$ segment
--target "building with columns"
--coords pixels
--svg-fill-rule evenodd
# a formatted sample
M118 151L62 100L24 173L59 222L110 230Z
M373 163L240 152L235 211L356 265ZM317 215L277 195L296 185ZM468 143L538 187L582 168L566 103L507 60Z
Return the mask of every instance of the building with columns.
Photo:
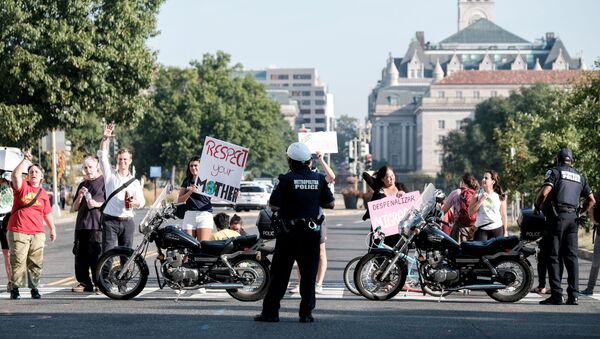
M493 96L506 96L518 88L540 82L564 86L585 67L581 57L571 57L563 42L551 32L532 42L518 36L495 24L495 0L458 0L458 31L436 44L426 42L424 32L417 32L403 56L395 57L390 54L381 73L381 78L370 94L368 100L368 118L372 125L371 147L374 160L387 162L399 173L421 172L433 176L441 169L441 149L439 142L449 131L459 128L465 118L472 118L477 104Z

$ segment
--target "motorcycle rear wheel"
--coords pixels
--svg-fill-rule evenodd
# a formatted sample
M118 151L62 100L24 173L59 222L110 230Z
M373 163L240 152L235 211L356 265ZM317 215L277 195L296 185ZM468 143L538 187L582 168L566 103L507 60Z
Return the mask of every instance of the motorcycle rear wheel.
M96 286L100 291L111 299L120 300L124 300L131 299L138 295L144 288L147 282L149 271L147 266L143 258L139 256L135 259L127 272L120 279L116 276L121 272L122 267L133 254L133 249L125 248L115 248L104 253L97 263L96 270Z
M495 264L495 266L499 276L503 276L510 281L505 289L497 290L488 290L486 292L491 298L500 302L515 302L520 300L526 296L531 289L534 282L533 279L534 273L530 265L524 260L505 260Z
M362 256L358 256L349 261L347 265L345 267L343 274L344 283L347 289L352 293L356 295L361 295L356 286L354 279L354 273L357 265Z
M385 280L381 280L381 275L385 270L388 265L388 261L393 257L379 253L368 253L359 260L355 269L354 276L354 281L359 292L366 298L370 300L386 300L390 299L400 292L405 283L407 274L407 268L404 261L398 260Z
M243 288L233 289L226 289L227 293L234 298L241 301L257 301L263 299L267 293L270 280L270 275L268 266L265 261L258 261L252 258L245 257L247 258L238 258L231 260L231 264L241 277L241 282L244 286Z

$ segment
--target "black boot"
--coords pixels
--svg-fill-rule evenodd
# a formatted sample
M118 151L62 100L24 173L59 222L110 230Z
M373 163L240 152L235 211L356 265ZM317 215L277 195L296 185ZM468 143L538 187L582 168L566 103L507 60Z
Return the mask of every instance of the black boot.
M20 297L19 289L17 288L13 288L10 293L10 299L14 300L18 300L22 297Z

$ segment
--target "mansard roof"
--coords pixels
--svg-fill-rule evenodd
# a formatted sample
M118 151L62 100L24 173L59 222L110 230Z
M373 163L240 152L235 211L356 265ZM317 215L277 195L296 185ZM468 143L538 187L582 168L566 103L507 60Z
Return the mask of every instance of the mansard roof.
M529 44L530 42L506 30L489 20L482 18L460 31L441 41L439 45L448 44L480 44L484 43L497 44Z
M561 52L563 57L569 65L569 69L578 69L582 66L579 58L571 58L563 42L558 37L554 42L550 51L544 60L540 60L540 62L543 62L542 67L546 67L551 68L553 61L554 63Z
M461 71L454 73L440 81L435 85L525 85L529 85L537 83L543 83L560 85L564 85L583 75L585 71L577 70L556 71L552 70L539 70L541 71L531 70L514 71L506 70L484 71L473 71Z

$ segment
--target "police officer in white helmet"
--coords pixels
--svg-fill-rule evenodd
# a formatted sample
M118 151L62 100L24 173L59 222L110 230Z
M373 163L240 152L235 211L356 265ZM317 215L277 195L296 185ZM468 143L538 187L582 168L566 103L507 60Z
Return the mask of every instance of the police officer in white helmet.
M299 321L303 323L314 322L312 311L315 307L315 283L319 260L320 250L320 232L319 207L332 209L334 205L334 199L324 175L311 171L310 167L312 160L311 152L305 144L297 142L291 144L287 150L289 172L279 176L278 183L271 194L269 205L273 211L277 211L287 231L278 234L271 269L271 283L263 304L263 311L255 317L255 321L268 322L278 322L280 302L286 292L290 275L294 261L297 261L301 276L300 287L301 300L299 312Z

